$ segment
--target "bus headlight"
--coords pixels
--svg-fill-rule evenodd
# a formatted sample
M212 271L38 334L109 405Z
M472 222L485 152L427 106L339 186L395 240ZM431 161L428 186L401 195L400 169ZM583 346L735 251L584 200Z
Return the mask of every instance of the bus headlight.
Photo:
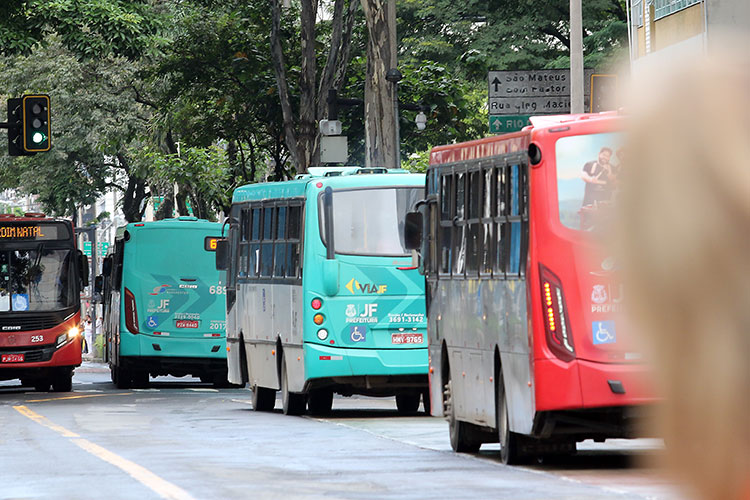
M322 341L327 339L328 335L328 331L325 329L319 329L317 333L317 337Z
M69 339L73 339L80 334L80 329L76 327L73 327L69 329L67 334Z
M68 335L67 333L63 333L58 336L56 340L56 347L59 347L66 343L68 339Z

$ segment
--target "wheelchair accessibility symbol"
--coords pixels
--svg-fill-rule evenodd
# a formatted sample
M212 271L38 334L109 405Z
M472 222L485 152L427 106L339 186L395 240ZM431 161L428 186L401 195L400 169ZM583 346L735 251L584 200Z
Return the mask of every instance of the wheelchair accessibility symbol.
M592 329L593 343L594 345L616 343L616 336L615 321L602 321L592 322Z
M156 318L156 316L148 316L147 319L147 326L150 328L155 328L158 326L158 322Z
M366 339L366 329L358 324L354 326L350 326L350 339L354 342L364 342Z

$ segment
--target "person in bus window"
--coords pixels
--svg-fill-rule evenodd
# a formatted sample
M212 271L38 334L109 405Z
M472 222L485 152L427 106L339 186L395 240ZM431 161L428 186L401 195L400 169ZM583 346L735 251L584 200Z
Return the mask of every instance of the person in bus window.
M591 161L584 164L581 176L582 180L586 183L583 202L583 207L597 204L597 202L610 201L612 190L612 183L615 179L610 162L612 154L612 149L608 147L602 147L596 160Z

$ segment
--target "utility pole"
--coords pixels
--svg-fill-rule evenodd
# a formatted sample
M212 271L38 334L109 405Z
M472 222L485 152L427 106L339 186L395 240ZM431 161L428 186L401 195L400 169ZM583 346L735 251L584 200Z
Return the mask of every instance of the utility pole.
M390 69L386 75L386 79L393 84L394 122L394 161L393 168L399 169L401 167L400 150L400 134L399 123L398 100L398 84L403 75L398 71L397 56L397 34L396 11L396 0L388 0L387 8L390 54Z
M571 107L570 112L573 114L579 114L584 112L583 52L582 41L582 11L581 0L570 0L570 63Z

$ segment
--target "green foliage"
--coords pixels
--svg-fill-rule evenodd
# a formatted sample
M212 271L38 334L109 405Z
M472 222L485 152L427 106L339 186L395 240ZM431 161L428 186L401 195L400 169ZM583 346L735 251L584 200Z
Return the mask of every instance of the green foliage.
M51 34L56 34L63 45L81 58L101 57L114 53L130 58L154 51L160 44L156 34L163 21L160 11L151 0L5 0L0 10L0 54L29 54L48 39Z

